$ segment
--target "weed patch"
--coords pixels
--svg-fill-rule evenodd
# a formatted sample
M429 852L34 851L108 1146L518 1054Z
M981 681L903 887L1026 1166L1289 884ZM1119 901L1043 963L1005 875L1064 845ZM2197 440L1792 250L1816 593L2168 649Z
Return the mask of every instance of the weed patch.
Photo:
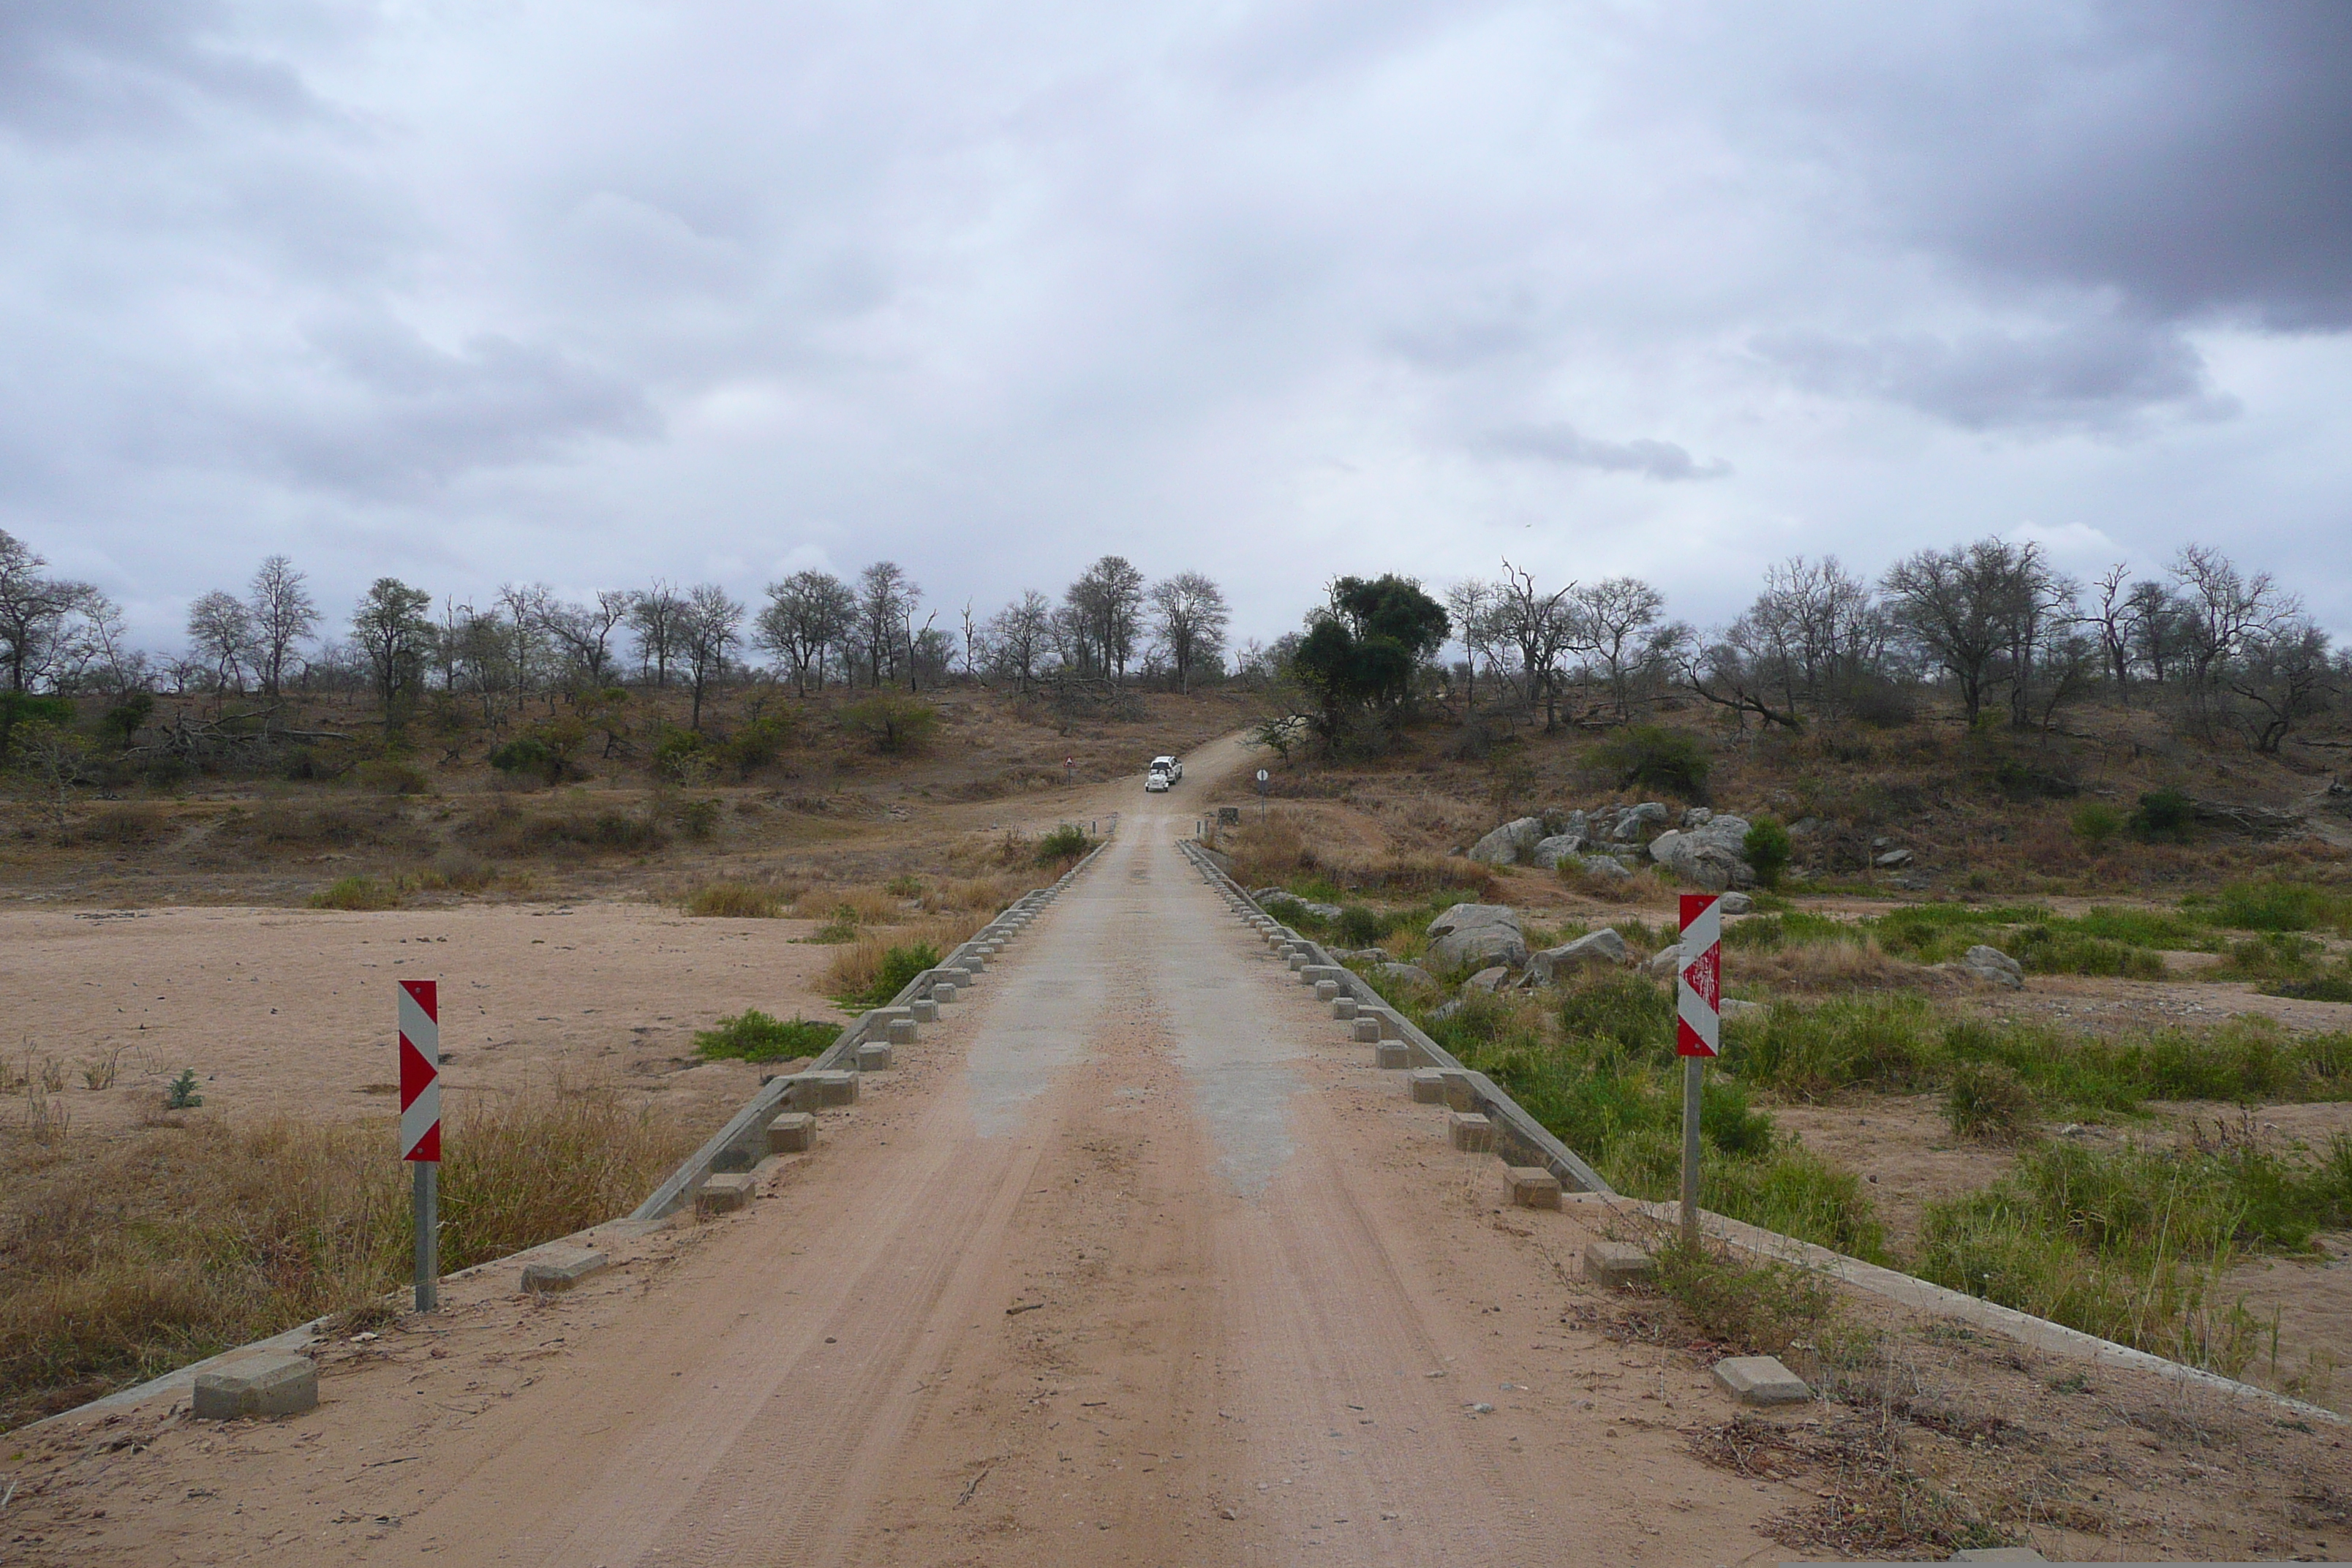
M774 918L782 914L787 900L776 889L740 881L721 881L705 884L691 890L681 901L686 914L698 917L748 918Z
M740 1059L756 1062L770 1062L817 1056L833 1044L842 1029L839 1024L802 1019L780 1020L753 1008L739 1016L720 1018L711 1030L697 1032L693 1039L698 1055L711 1059Z

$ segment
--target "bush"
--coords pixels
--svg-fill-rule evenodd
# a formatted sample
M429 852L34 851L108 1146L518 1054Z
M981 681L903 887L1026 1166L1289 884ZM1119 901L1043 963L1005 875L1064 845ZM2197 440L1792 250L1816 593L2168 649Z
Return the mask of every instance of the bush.
M703 783L711 770L711 758L706 754L707 740L700 732L689 729L667 728L661 732L653 748L652 763L659 777L683 786Z
M398 795L423 795L430 792L430 782L423 771L404 760L389 757L365 759L355 766L352 774L360 787L382 794Z
M1041 868L1049 868L1057 864L1076 861L1090 852L1095 846L1084 830L1074 825L1065 824L1055 828L1039 841L1034 856L1034 864Z
M2074 837L2086 847L2095 852L2101 849L2125 827L2126 821L2125 815L2114 806L2101 801L2084 801L2078 805L2070 815L2070 828Z
M1791 842L1786 828L1773 817L1760 816L1753 820L1743 842L1743 855L1754 869L1758 881L1768 889L1777 887L1791 856Z
M1783 1356L1798 1349L1817 1348L1841 1321L1835 1288L1828 1279L1801 1267L1768 1260L1750 1264L1735 1261L1727 1252L1703 1247L1695 1255L1677 1244L1661 1248L1657 1256L1659 1286L1688 1311L1708 1338L1734 1344L1749 1352Z
M1704 801L1710 765L1703 748L1696 738L1654 726L1636 726L1601 747L1594 752L1594 760L1622 788L1638 784L1676 795L1685 800Z
M2037 1123L2034 1095L2011 1072L2000 1064L1964 1062L1954 1068L1945 1093L1945 1116L1956 1135L1998 1142L2024 1142Z
M2245 930L2279 932L2331 929L2352 935L2352 898L2308 884L2272 880L2230 884L2207 907L2207 919L2217 924Z
M937 709L912 697L884 691L850 704L841 710L841 721L845 730L866 738L877 752L893 756L920 751L939 724Z
M402 889L395 883L380 881L365 875L352 875L339 879L309 900L309 908L352 911L382 911L399 908L403 900Z
M706 842L714 837L721 816L722 802L719 799L707 797L682 802L677 809L677 819L688 838L697 842Z
M733 770L740 779L747 779L782 755L797 728L797 717L787 712L768 713L747 722L711 750L715 762Z
M711 1030L697 1032L693 1037L697 1054L707 1058L770 1062L817 1056L832 1045L842 1030L839 1024L801 1019L779 1020L756 1009L747 1009L740 1016L721 1018Z
M722 881L704 885L690 891L682 901L686 914L696 917L753 918L774 918L782 914L785 900L773 889L740 881Z
M939 952L929 942L919 942L911 944L888 946L870 966L845 962L860 956L854 951L836 961L835 976L842 987L832 994L845 1005L862 1009L886 1005L904 986L940 962Z
M2175 788L2167 787L2141 795L2127 822L2132 833L2144 841L2186 843L2192 836L2195 825L2195 804L2185 794Z
M522 736L509 741L490 752L488 760L492 767L510 777L527 775L551 784L556 783L561 772L554 754L543 742L533 737Z

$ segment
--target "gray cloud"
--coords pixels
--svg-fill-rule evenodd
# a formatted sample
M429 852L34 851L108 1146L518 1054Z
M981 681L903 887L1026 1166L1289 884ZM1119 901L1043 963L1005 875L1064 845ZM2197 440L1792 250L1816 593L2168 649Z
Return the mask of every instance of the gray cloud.
M1587 437L1565 423L1519 426L1496 433L1487 443L1491 449L1608 473L1632 473L1657 481L1706 480L1727 478L1733 472L1730 463L1719 458L1700 464L1684 446L1645 437L1619 442Z
M1852 341L1809 330L1760 334L1753 344L1758 354L1811 392L1840 397L1864 396L1892 401L1971 429L2116 431L2136 426L2149 410L2162 408L2199 419L2228 418L2242 411L2237 400L2213 391L2203 357L2174 330L2095 319L2033 333L1979 331L1950 337L1916 332Z

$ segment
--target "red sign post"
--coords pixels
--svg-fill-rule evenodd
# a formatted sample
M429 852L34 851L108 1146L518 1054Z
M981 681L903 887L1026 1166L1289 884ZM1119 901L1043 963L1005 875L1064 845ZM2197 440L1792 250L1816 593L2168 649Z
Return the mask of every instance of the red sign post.
M1698 1204L1701 1150L1700 1127L1704 1062L1720 1052L1721 913L1716 894L1683 894L1680 900L1681 941L1677 988L1677 1054L1685 1058L1681 1219L1684 1247L1695 1254L1699 1243Z
M398 983L397 1020L400 1096L399 1143L403 1159L412 1163L415 1220L415 1299L417 1311L433 1311L437 1308L437 1169L440 1159L440 1095L438 1074L437 981L404 981Z

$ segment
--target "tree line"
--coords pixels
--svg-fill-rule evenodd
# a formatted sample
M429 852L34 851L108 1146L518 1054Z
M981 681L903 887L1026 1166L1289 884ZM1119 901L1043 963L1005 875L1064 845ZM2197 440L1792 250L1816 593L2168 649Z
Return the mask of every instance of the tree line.
M950 628L905 567L881 560L849 578L805 569L768 585L757 605L746 605L716 584L608 590L569 601L541 584L502 585L487 602L442 598L393 576L376 579L334 636L302 573L283 554L264 561L242 591L209 590L190 603L184 651L158 656L130 646L119 605L92 586L47 574L44 559L0 530L0 672L13 693L98 694L119 702L131 693L367 692L391 720L428 691L475 704L494 729L528 702L630 682L687 689L695 729L713 689L757 677L788 682L799 695L835 686L927 689L961 679L1008 684L1020 691L1061 680L1165 684L1181 689L1223 678L1230 606L1215 581L1191 571L1154 582L1122 556L1103 555L1054 599L1035 589L984 616L967 604Z

